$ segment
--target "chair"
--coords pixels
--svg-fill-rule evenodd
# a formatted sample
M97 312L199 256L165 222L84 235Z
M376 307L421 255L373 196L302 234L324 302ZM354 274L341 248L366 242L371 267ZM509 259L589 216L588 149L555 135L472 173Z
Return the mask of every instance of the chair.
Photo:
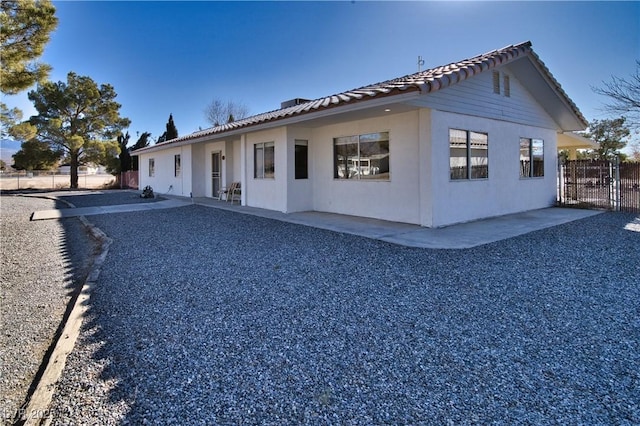
M229 191L227 195L227 200L229 200L232 204L235 199L237 199L240 204L241 200L241 183L239 182L233 182Z
M217 197L218 200L223 200L228 201L230 193L230 189L232 188L223 187L222 188L218 190Z

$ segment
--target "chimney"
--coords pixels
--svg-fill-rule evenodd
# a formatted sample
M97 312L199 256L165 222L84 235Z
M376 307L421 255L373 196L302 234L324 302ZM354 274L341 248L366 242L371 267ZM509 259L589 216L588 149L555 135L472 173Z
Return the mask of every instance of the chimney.
M281 103L281 109L282 109L303 104L308 102L311 100L300 98L296 98L291 100L285 101Z

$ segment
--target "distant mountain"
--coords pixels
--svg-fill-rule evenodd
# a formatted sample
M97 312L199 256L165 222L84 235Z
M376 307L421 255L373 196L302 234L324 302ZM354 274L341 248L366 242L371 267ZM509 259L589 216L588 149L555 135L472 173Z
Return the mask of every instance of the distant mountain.
M13 163L12 155L16 153L21 147L21 142L13 140L5 139L0 139L0 158L8 165L14 164Z

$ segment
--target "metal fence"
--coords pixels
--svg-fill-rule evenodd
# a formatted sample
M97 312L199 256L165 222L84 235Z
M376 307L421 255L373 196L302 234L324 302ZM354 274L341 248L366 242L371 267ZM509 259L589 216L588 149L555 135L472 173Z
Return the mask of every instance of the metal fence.
M0 190L48 189L54 189L52 190L70 188L70 175L61 173L57 171L20 171L10 173L4 172L0 173ZM78 180L78 187L82 188L93 189L108 188L113 186L116 180L114 176L109 174L85 174L79 173Z
M573 160L560 163L558 177L558 201L560 205L590 208L598 208L616 211L623 211L640 213L640 163L596 160Z

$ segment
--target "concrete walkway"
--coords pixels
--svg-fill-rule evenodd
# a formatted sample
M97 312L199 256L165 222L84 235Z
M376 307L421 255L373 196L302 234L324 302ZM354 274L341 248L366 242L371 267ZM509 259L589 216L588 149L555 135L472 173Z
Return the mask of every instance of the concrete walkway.
M160 202L41 211L33 213L32 220L54 219L68 217L174 208L194 204L272 219L380 240L409 247L440 249L460 249L469 248L506 239L602 213L601 211L561 208L554 207L513 214L434 229L426 228L416 225L345 215L310 211L306 212L286 213L244 206L207 198L164 197L170 198Z
M192 204L190 200L186 199L180 199L176 198L155 202L132 204L114 205L74 208L57 209L37 211L32 214L31 221L83 216L87 216L104 214L130 212L180 207Z

